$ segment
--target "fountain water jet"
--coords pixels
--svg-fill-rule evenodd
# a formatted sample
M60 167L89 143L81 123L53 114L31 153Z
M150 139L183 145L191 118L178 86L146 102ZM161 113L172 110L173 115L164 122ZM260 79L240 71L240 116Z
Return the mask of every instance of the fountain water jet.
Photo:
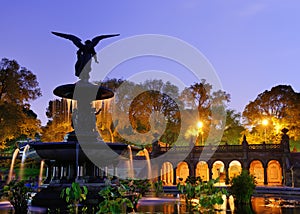
M16 149L15 150L13 154L12 159L12 160L9 173L8 177L7 184L10 183L11 179L12 181L14 167L15 161L20 150L18 148Z
M38 187L40 187L42 183L43 173L44 166L45 162L44 160L41 160L40 167L40 169L38 181Z
M134 178L135 175L134 174L133 161L132 150L130 145L128 145L129 157L129 171L128 175L129 173L129 178Z
M72 100L70 99L66 99L67 105L67 122L70 122L70 120L71 106Z
M23 180L24 172L24 164L26 159L27 151L29 150L30 146L28 143L24 148L22 153L22 157L21 161L20 170L19 174L20 180Z
M148 179L151 179L152 177L151 163L149 154L148 150L144 148L144 150L143 150L147 164L147 173Z

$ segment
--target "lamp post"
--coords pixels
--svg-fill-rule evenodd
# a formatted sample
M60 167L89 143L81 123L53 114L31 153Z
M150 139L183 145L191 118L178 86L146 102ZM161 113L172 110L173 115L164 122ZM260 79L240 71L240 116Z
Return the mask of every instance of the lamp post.
M266 144L266 128L268 124L268 120L267 119L263 119L262 124L264 127L264 141Z
M203 143L203 139L201 138L203 138L202 134L203 136L202 130L203 126L203 122L202 121L198 121L197 125L199 134L200 136L200 145L201 147Z

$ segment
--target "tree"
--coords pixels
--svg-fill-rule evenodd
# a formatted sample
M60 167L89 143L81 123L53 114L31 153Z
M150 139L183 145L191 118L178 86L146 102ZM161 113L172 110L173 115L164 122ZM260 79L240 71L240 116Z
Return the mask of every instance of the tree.
M221 142L226 142L229 144L236 145L240 144L240 139L242 138L242 134L245 129L242 125L240 121L241 117L241 114L236 112L235 110L226 110L226 124L222 138Z
M132 95L134 90L138 90L136 85L133 82L125 81L121 79L112 79L108 79L100 84L110 89L116 94L113 98L104 101L101 112L97 116L97 126L99 130L104 141L109 142L107 141L114 142L116 141L121 142L126 142L126 140L120 136L118 131L126 129L129 124L126 122L128 119L128 110L132 99Z
M160 140L166 143L171 144L176 140L180 123L179 118L179 109L176 102L172 99L173 97L178 98L178 88L169 82L164 83L162 80L148 80L143 83L137 84L136 83L122 80L112 79L102 83L102 85L112 89L115 93L114 98L109 101L105 101L103 111L101 111L98 117L97 125L104 139L110 134L110 139L136 144L151 144L154 138L153 134L157 132L157 133L161 134Z
M49 120L46 126L42 128L42 141L47 142L55 142L61 141L63 140L65 135L73 129L71 125L71 103L69 100L65 99L59 99L61 100L55 99L57 100L53 100L49 101L49 104L46 111L46 114L49 119Z
M264 141L264 138L267 137L267 141L279 142L282 128L288 128L290 137L295 140L299 139L300 135L299 128L300 111L299 104L300 98L300 94L295 92L291 86L287 85L277 85L279 86L272 87L270 91L266 89L263 93L259 94L255 100L250 102L245 108L243 112L243 116L245 125L252 128L250 131L251 137L257 142L255 143ZM268 124L266 125L262 124L262 120L267 120ZM250 142L251 138L248 138Z
M169 144L173 144L177 140L180 129L181 122L180 117L180 112L177 104L171 97L164 93L158 91L152 90L148 90L138 96L134 99L130 108L129 115L130 121L134 129L141 133L148 133L151 129L153 134L157 133L162 134L159 141ZM153 139L148 139L148 143L153 141L154 137L153 135L149 137Z
M197 109L198 118L193 118L193 120L197 120L203 123L202 133L203 131L203 140L205 138L211 142L217 141L221 139L213 139L214 137L212 136L220 136L222 133L225 126L225 121L226 117L225 112L225 104L230 101L230 95L225 92L220 90L214 92L212 85L208 83L203 79L200 83L196 83L187 88L184 89L180 97L186 109ZM209 136L213 138L211 139L207 139L209 133L213 133ZM197 123L197 121L192 122L190 124ZM199 139L196 140L199 141Z
M11 60L3 58L0 63L0 143L1 141L0 148L5 147L7 142L12 142L12 140L23 137L25 138L29 137L33 138L39 132L40 126L40 122L37 118L37 116L30 108L29 102L36 99L41 96L41 91L38 85L36 77L33 73L25 68L20 66L15 60Z

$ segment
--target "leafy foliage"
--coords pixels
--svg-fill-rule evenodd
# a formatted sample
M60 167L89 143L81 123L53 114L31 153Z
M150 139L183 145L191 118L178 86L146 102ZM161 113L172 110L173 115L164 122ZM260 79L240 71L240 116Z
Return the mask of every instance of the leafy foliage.
M127 189L122 185L118 186L107 186L99 192L99 194L103 199L104 200L100 202L99 207L97 214L106 213L117 214L121 213L125 213L127 208L132 208L134 207L132 202L128 197L127 193Z
M1 101L10 103L14 103L18 105L23 105L27 103L31 100L34 100L40 96L41 96L41 92L37 82L36 77L33 73L25 68L20 66L15 60L10 60L3 58L0 63L0 97Z
M135 209L137 205L139 200L150 190L151 186L151 184L149 180L147 179L124 179L126 180L121 180L121 183L126 190L126 193L131 196L129 197L134 207Z
M280 130L284 128L288 128L291 139L296 140L300 138L299 132L300 110L299 106L300 100L300 94L295 92L291 86L287 85L277 85L279 86L272 87L271 90L265 90L263 93L259 94L255 100L250 102L245 108L243 112L243 116L245 120L245 125L253 127L250 131L251 135L247 135L248 137L248 141L252 141L251 143L259 142L259 143L264 141L264 135L267 134L267 141L276 142L280 142ZM269 122L267 126L263 126L262 121L266 118Z
M114 99L112 99L112 105L106 106L107 102L104 107L104 108L96 118L100 118L97 122L97 126L101 133L104 140L109 139L117 140L120 142L124 142L129 141L134 144L140 144L143 142L152 142L154 132L163 133L160 140L171 145L177 139L180 128L180 115L178 106L178 102L171 98L178 98L178 88L169 82L164 83L162 80L150 80L140 84L121 80L113 79L101 84L116 91ZM113 118L113 114L117 114L117 117Z
M149 145L153 140L153 134L160 133L159 141L163 143L171 145L176 142L180 143L188 138L190 141L190 136L179 135L180 132L185 133L189 131L182 129L185 127L189 127L195 123L195 114L198 115L198 119L204 121L204 139L212 128L215 132L210 136L220 136L225 126L225 104L229 102L230 96L223 91L213 91L212 86L204 80L187 88L180 94L178 87L173 85L169 82L164 82L161 80L149 80L139 84L118 79L112 79L100 84L115 91L115 97L109 102L105 102L105 106L98 116L97 125L104 140L109 141L129 142L136 145L140 145L149 142ZM113 117L114 113L118 117ZM182 120L184 114L185 121Z
M237 176L232 179L231 184L230 190L233 195L235 198L235 203L238 204L250 204L251 200L251 197L254 191L256 185L255 184L255 180L252 174L251 176L247 170L242 170L241 174Z
M28 137L34 138L39 131L40 127L40 122L37 118L37 116L30 108L29 101L34 100L42 95L35 75L30 71L25 68L20 66L15 60L10 60L3 58L0 62L0 143L0 147L4 148L6 143L14 139L20 138L22 137L26 139Z
M208 140L208 133L212 133L211 136L222 136L223 130L226 124L225 123L226 116L225 113L225 106L230 100L230 95L221 90L217 91L213 91L212 85L208 83L203 79L200 83L196 83L187 88L184 89L180 96L180 98L184 104L185 109L197 109L198 118L191 118L194 122L198 120L203 122L203 126L202 130L203 132L202 137L204 142L209 141L209 143L213 143L221 139L214 139L214 137ZM196 140L199 142L199 138ZM193 122L190 123L193 124Z
M86 200L86 198L88 191L87 187L85 186L80 187L79 183L75 182L74 181L71 185L71 187L66 187L66 188L62 190L60 197L65 199L68 204L68 206L72 212L78 213L78 206L80 202Z
M134 99L130 107L129 112L129 117L132 127L140 133L146 133L152 130L158 131L161 126L165 125L165 129L163 134L160 140L166 143L171 144L177 140L180 129L181 120L180 119L180 113L179 108L177 104L171 97L164 93L158 91L152 90L148 90L141 94ZM151 117L154 117L151 124Z
M4 187L2 191L3 196L7 198L13 206L16 214L26 212L27 214L28 204L28 200L30 197L30 193L31 189L25 186L25 185L24 181L20 181L18 182L14 180Z
M222 138L221 142L225 142L232 145L239 145L242 137L242 134L245 129L242 125L240 121L241 116L240 113L237 113L233 110L227 110L226 113L226 124Z
M183 183L178 183L177 187L181 194L183 194L186 202L187 208L188 210L193 211L211 211L214 209L214 205L219 205L223 203L222 195L227 194L227 191L224 189L218 189L218 188L214 186L218 181L218 179L214 180L215 179L212 179L207 182L203 182L200 177L193 177L189 176L185 182L185 184Z
M49 101L49 104L47 108L46 114L49 119L49 120L46 126L42 128L42 141L47 142L56 142L61 141L65 138L64 137L68 132L72 131L71 121L72 121L71 117L70 106L68 108L68 104L67 100L63 99L60 100L56 99L57 100L53 100Z
M145 195L146 192L148 192L151 186L151 184L149 180L147 179L127 179L125 180L121 180L121 182L126 188L127 189L132 193L137 192L141 194L141 195Z
M160 181L156 181L154 184L154 187L156 195L158 195L164 192L163 187L163 181L162 180L158 180Z

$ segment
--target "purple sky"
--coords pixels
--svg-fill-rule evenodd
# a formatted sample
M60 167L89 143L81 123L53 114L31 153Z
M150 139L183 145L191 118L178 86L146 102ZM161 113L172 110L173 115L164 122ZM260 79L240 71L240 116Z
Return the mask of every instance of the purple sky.
M225 91L231 95L231 101L229 107L241 112L248 103L256 98L258 94L278 84L290 84L298 93L300 89L299 69L300 45L300 2L296 0L283 1L275 0L235 0L221 1L183 0L121 1L76 1L72 0L32 1L19 1L3 0L1 4L0 20L2 29L0 35L0 58L16 59L19 64L27 68L36 74L44 96L32 103L33 110L37 112L44 125L47 120L45 116L45 110L50 99L56 98L52 93L53 89L58 85L76 82L78 78L74 77L75 46L70 42L54 36L49 32L54 31L69 33L76 35L84 40L102 34L121 33L119 37L106 40L96 47L96 51L120 39L141 34L159 34L173 36L185 41L195 47L202 52L214 67Z

